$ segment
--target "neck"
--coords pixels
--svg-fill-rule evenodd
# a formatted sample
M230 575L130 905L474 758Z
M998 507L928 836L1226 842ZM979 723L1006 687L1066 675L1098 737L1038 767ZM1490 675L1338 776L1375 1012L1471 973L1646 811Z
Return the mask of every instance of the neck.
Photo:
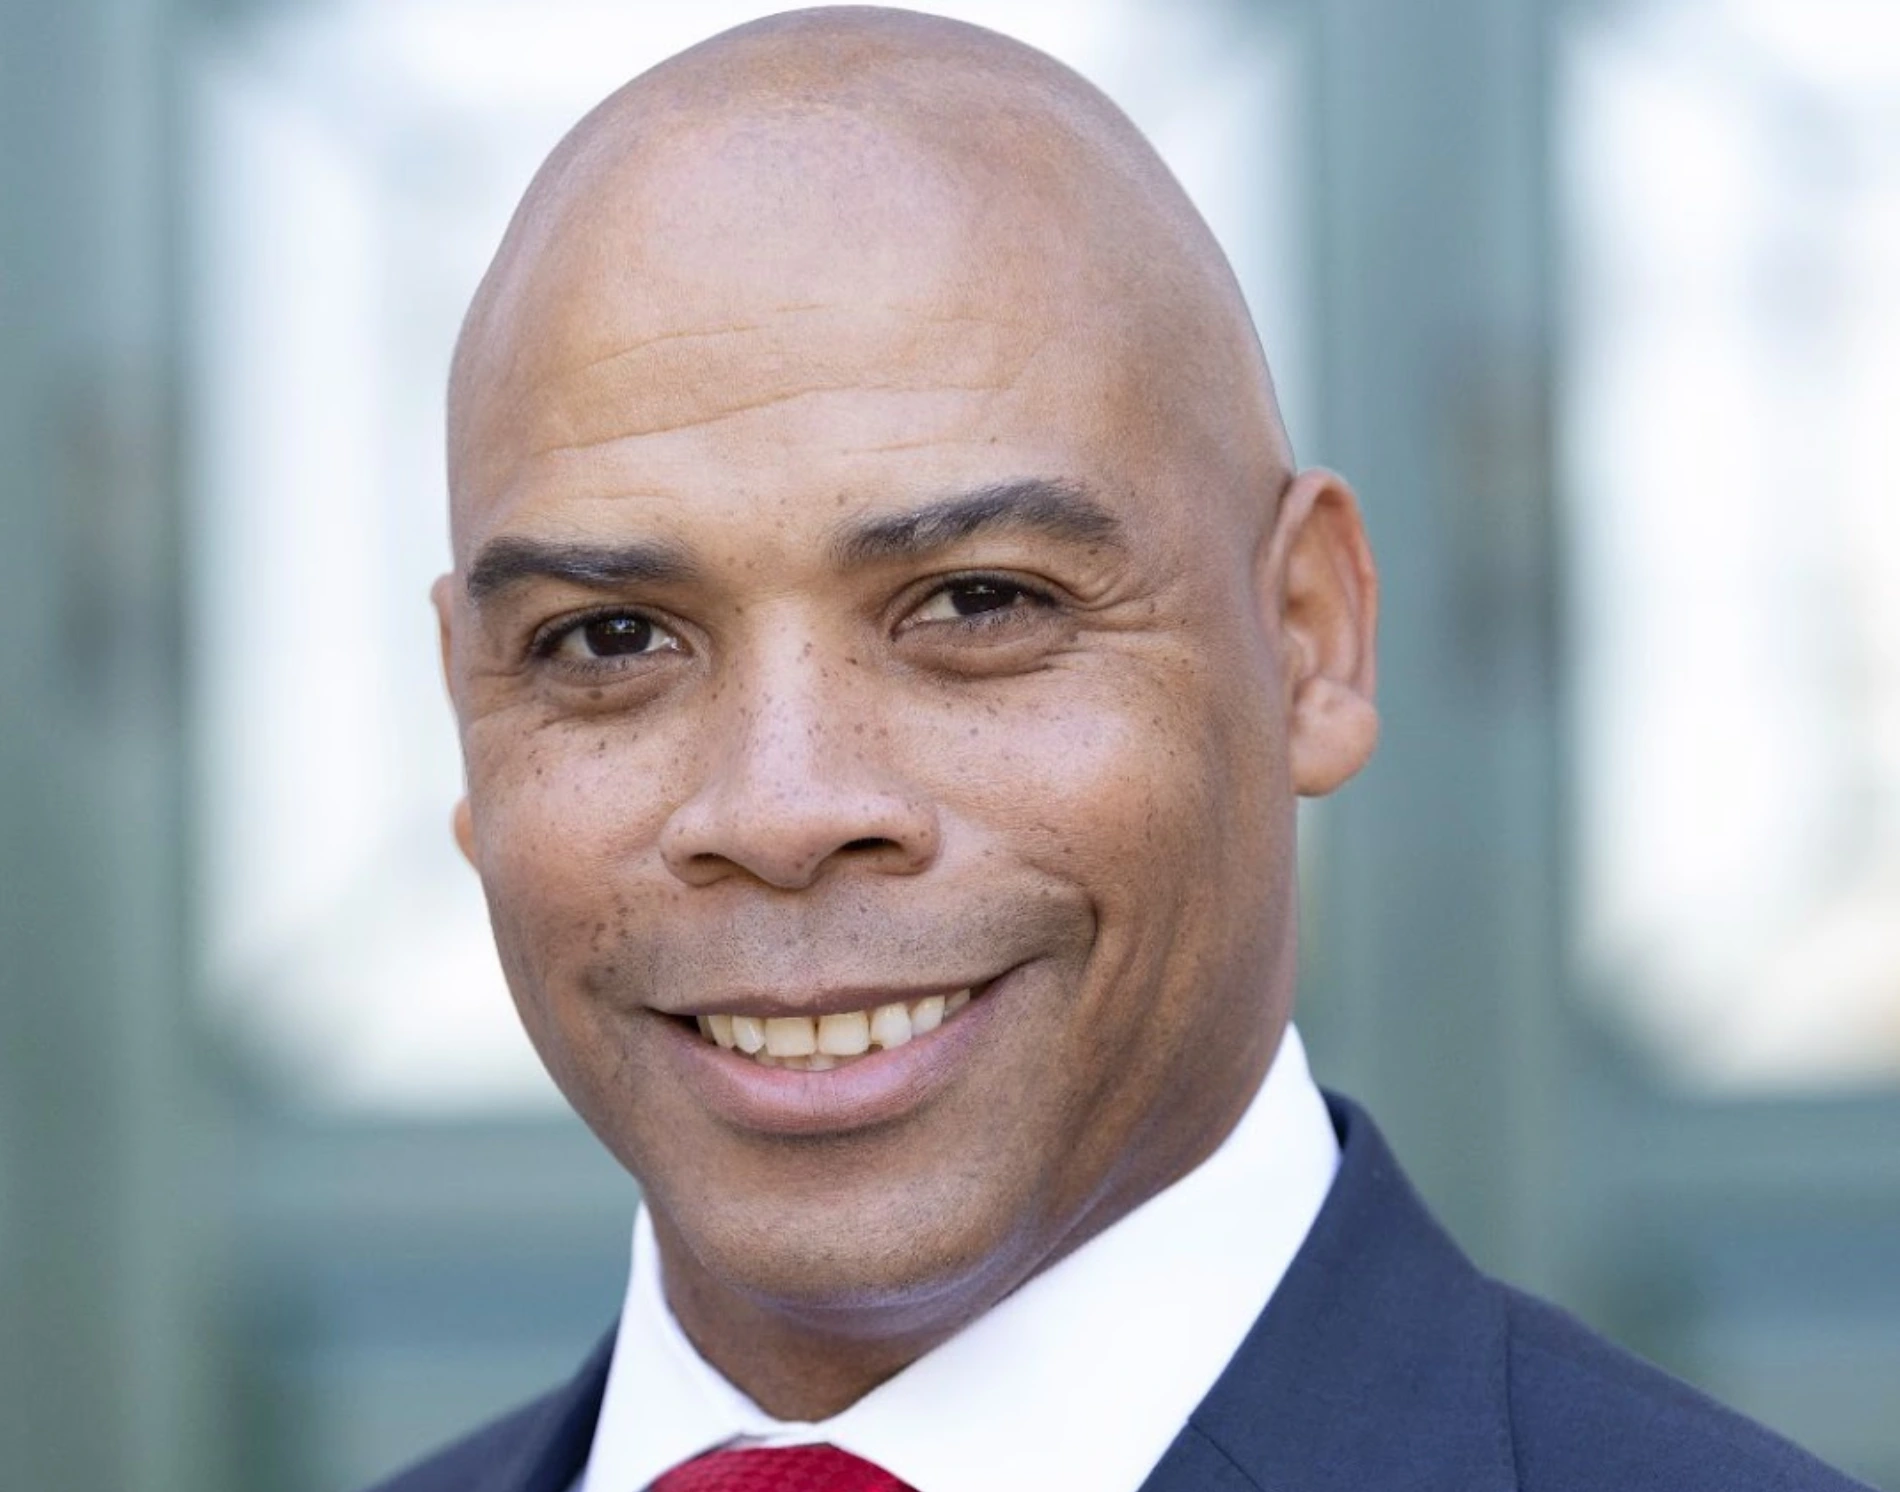
M946 1309L941 1300L928 1310L912 1305L867 1311L859 1304L846 1311L790 1307L781 1302L763 1303L709 1276L657 1211L652 1214L667 1302L680 1326L701 1356L769 1415L783 1421L816 1422L839 1413L949 1337L991 1304L986 1299Z

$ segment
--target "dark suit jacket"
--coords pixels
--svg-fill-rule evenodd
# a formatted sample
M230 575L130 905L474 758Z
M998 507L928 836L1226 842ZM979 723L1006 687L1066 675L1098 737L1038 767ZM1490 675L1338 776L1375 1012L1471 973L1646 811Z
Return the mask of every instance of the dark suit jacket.
M1330 1103L1342 1146L1341 1166L1317 1222L1264 1313L1144 1485L1143 1492L1792 1492L1848 1492L1857 1485L1797 1449L1596 1337L1563 1312L1480 1275L1427 1213L1368 1117L1348 1101ZM565 1492L585 1462L600 1406L612 1342L610 1335L569 1383L379 1487L375 1492Z

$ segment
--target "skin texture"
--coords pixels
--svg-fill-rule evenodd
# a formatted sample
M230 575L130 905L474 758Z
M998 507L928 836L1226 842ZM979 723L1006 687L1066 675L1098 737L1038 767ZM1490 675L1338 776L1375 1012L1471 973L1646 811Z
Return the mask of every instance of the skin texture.
M487 892L497 943L524 1026L565 1095L646 1191L672 1306L704 1355L775 1415L813 1419L838 1411L1206 1157L1256 1092L1290 1015L1295 973L1294 800L1350 778L1373 750L1375 578L1352 493L1329 472L1293 474L1267 371L1229 269L1192 207L1131 125L1096 91L1049 59L988 32L903 12L805 11L726 33L635 80L578 125L537 176L470 311L451 378L450 461L456 567L434 591L468 774L456 831ZM763 1125L721 1100L690 1014L848 1007L850 993L973 985L977 1000L932 1040L946 1056L866 1117L839 1117L817 1075L787 1075L799 1123Z

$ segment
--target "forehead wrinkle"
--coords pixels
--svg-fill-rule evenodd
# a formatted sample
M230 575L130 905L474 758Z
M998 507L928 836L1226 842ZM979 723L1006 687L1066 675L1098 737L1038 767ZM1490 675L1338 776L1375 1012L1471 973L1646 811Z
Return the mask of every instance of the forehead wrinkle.
M1015 385L1046 339L1039 329L975 313L939 315L911 313L907 307L801 307L797 320L825 312L829 340L803 339L771 322L734 325L702 332L683 328L643 337L634 345L592 358L570 374L538 387L529 397L534 423L540 433L529 459L606 447L623 441L687 430L829 392L862 391L895 395L994 394ZM899 335L904 346L888 346Z

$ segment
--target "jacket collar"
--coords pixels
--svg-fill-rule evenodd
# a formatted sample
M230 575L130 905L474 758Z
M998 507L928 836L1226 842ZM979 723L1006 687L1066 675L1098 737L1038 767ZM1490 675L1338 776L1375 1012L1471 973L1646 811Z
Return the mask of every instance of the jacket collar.
M506 1457L496 1463L471 1492L567 1492L584 1468L600 1412L615 1336L610 1330L570 1381L521 1411L526 1426L523 1434Z
M1503 1293L1479 1274L1430 1216L1367 1115L1350 1102L1328 1095L1341 1146L1341 1167L1312 1231L1267 1308L1142 1492L1205 1492L1209 1489L1297 1489L1301 1492L1360 1492L1369 1486L1421 1492L1506 1492L1516 1486L1508 1407L1507 1326Z

